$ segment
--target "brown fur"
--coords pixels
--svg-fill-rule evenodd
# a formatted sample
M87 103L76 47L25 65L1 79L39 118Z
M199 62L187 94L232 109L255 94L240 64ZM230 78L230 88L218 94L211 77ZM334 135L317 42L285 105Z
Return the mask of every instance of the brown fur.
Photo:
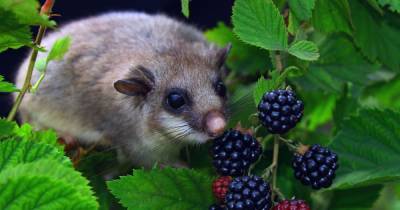
M28 94L22 103L21 112L23 119L39 127L53 128L61 134L74 136L82 143L90 144L102 142L121 149L130 161L137 165L151 167L155 162L174 164L178 161L177 156L181 147L189 142L202 143L205 133L202 121L206 113L211 110L219 110L224 113L225 99L215 94L213 83L219 76L219 60L220 50L205 41L201 32L194 28L162 15L150 15L132 12L112 13L73 22L46 37L42 43L48 50L57 38L68 35L72 37L72 44L64 59L49 64L46 77L35 95ZM118 80L136 77L147 80L152 76L133 70L139 66L143 66L152 74L154 84L150 92L144 96L128 96L117 92L112 85ZM179 115L170 113L164 109L163 104L167 89L176 87L186 89L193 103L190 109ZM165 126L171 123L179 124L182 120L188 123L195 134L182 138L172 132ZM27 59L20 68L17 82L21 85L27 64ZM34 73L33 82L39 78L39 72ZM184 132L175 126L175 133ZM192 141L187 138L199 138ZM46 55L41 53L40 58Z

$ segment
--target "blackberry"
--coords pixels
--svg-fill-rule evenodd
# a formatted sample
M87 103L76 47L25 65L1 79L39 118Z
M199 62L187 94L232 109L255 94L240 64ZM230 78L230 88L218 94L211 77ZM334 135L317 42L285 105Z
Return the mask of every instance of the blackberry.
M215 180L214 181L212 185L212 190L215 197L220 201L224 201L226 194L228 190L228 187L232 180L233 179L229 176L222 176Z
M229 130L224 132L224 134L217 138L213 142L213 146L212 150L213 156L213 164L216 169L218 173L224 176L237 176L244 175L248 170L251 164L253 164L259 157L261 155L262 149L258 141L252 136L248 134L244 134L237 130Z
M259 177L254 175L249 176L243 176L235 178L231 183L229 187L228 192L225 198L227 210L269 210L271 207L271 192L269 184Z
M272 209L275 210L311 210L311 209L304 200L284 200L280 202Z
M216 204L212 204L209 208L209 210L225 210L226 208L224 206Z
M331 185L333 180L335 177L335 172L339 167L337 154L326 148L319 145L315 144L308 149L303 155L299 154L295 154L294 159L292 164L294 171L295 177L299 180L305 185L310 185L314 189L327 188Z
M287 132L297 124L301 119L303 115L304 106L302 101L297 99L295 93L289 90L283 90L275 90L265 93L263 97L258 106L258 117L261 122L267 129L270 133L275 134L283 134Z

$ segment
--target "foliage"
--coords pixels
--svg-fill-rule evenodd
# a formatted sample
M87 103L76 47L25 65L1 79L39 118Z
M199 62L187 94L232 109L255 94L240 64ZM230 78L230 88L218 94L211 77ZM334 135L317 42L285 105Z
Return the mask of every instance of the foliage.
M211 180L210 177L205 176L200 173L193 170L183 169L164 168L162 169L154 169L148 172L141 170L134 170L132 176L126 176L114 181L108 182L108 185L114 195L121 200L122 204L129 209L190 209L197 210L207 209L210 204L213 200L210 188L211 184Z
M98 205L86 179L78 172L73 169L71 161L65 156L63 150L55 146L57 138L54 132L46 131L36 132L31 130L30 126L25 125L21 127L12 122L0 120L1 139L0 146L0 185L2 190L0 193L0 209L7 209L96 209Z

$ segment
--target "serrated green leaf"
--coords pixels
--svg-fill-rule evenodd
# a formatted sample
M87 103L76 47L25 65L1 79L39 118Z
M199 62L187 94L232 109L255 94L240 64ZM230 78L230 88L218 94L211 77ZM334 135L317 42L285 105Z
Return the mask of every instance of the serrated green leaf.
M0 209L25 209L27 210L34 209L97 209L98 206L95 199L92 194L87 180L71 167L66 167L53 160L47 159L44 159L29 163L20 164L14 167L3 170L0 174L0 184L1 188L0 197Z
M10 167L14 167L19 164L33 162L38 160L47 158L55 160L58 164L62 164L66 166L72 166L71 162L68 158L64 156L63 152L49 145L26 140L11 139L7 140L0 141L0 172Z
M315 5L315 0L290 0L288 1L290 9L299 20L308 20L312 15L312 11Z
M287 43L288 35L285 27L283 18L271 0L236 0L233 9L232 21L234 26L234 31L239 37L243 41L256 46L269 50L283 50L287 48Z
M306 104L304 112L304 116L302 122L309 131L314 131L317 127L329 122L332 118L334 107L335 109L336 96L333 94L326 93L318 91L312 92L308 91L301 94L303 100ZM321 100L322 97L325 100Z
M189 18L189 11L190 13L189 8L189 0L181 0L181 10L185 17L188 18Z
M0 10L4 10L3 11L12 13L16 18L20 24L27 25L41 25L50 26L50 27L54 26L54 22L50 21L46 15L43 15L39 14L39 2L36 0L22 0L24 1L16 0L3 0L1 1L0 2ZM8 19L4 19L4 23L8 21Z
M328 37L325 41L321 43L319 48L320 56L317 62L310 63L309 70L303 77L292 79L297 83L309 90L321 89L328 92L340 94L343 84L350 82L357 87L361 88L373 83L374 79L370 75L374 73L379 67L378 65L374 65L368 62L361 54L350 40L346 36L335 34Z
M234 71L240 74L248 74L252 75L258 73L262 74L268 69L269 69L271 65L266 58L268 57L268 51L259 48L245 43L239 40L234 34L231 29L221 22L219 22L216 28L211 29L205 32L205 35L208 40L217 44L218 46L223 47L230 43L233 45L227 59L226 63L230 70Z
M371 186L361 188L342 190L338 190L334 191L332 196L330 204L328 209L331 210L370 210L375 201L377 200L380 195L381 189L382 191L382 186L378 185Z
M375 107L384 108L400 109L400 76L396 76L396 77L388 81L382 81L366 88L363 95L362 102L364 104Z
M289 33L293 35L295 35L298 30L300 26L300 20L292 13L294 12L290 12L289 14L288 27L288 29L287 27Z
M385 6L389 6L390 10L394 11L395 12L400 12L400 1L398 0L377 0L380 5L384 7Z
M1 74L0 77L0 92L17 92L19 91L15 86L14 84L4 81L4 78Z
M38 1L34 0L2 0L0 3L0 19L2 22L0 25L0 52L1 52L9 48L15 49L19 48L23 46L28 46L33 47L32 38L29 26L36 25L54 26L56 24L52 21L49 21L47 16L43 15L40 15L38 10L39 6Z
M14 132L15 127L17 127L17 125L16 123L12 121L8 121L5 119L0 118L0 140L5 137L12 135Z
M395 71L400 72L400 60L398 56L400 53L400 39L398 38L400 35L400 22L398 21L398 17L388 15L383 17L376 13L370 8L357 0L350 1L351 10L358 12L352 14L352 19L354 27L354 41L360 48L363 54L367 56L370 60L374 62L378 60L385 65Z
M129 209L140 209L147 210L158 209L173 210L177 209L184 210L203 210L208 208L213 199L210 188L211 184L211 178L203 175L193 170L185 169L180 169L165 168L161 169L154 169L150 171L138 170L134 170L133 175L129 176L124 176L117 180L111 181L107 183L109 188L114 195L119 198L122 204Z
M30 125L26 123L18 127L16 127L13 135L23 140L27 140L42 143L48 144L54 147L55 147L61 151L63 151L63 147L62 145L58 143L58 138L56 133L52 130L42 130L34 131L31 125Z
M319 56L318 48L315 43L311 42L312 41L300 40L302 41L298 41L292 44L291 45L288 50L289 53L303 60L312 61L318 60Z
M315 7L313 11L312 19L312 23L314 27L318 30L326 33L337 32L345 32L351 35L351 25L350 9L349 4L347 0L334 0L336 1L328 0L316 0Z
M372 7L378 12L379 12L382 16L384 12L383 11L380 7L377 1L378 0L367 0L367 1L371 7Z
M344 122L341 130L335 138L330 146L332 150L338 153L340 167L336 178L331 189L344 189L377 184L390 181L400 180L400 166L398 163L400 159L400 113L389 110L382 111L377 110L364 109L360 111L358 116L354 116Z

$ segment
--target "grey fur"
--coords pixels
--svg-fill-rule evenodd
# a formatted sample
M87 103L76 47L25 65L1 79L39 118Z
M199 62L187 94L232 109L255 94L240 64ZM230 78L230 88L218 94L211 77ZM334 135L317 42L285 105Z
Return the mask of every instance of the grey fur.
M73 22L64 26L44 39L43 44L48 50L57 38L68 35L72 37L72 44L64 59L49 64L46 77L35 95L28 94L22 103L21 110L22 118L40 128L53 128L61 135L71 135L86 144L107 144L121 149L131 163L141 166L150 167L156 162L167 164L177 164L179 150L190 141L189 137L199 137L194 143L203 143L204 131L202 119L209 110L219 110L225 114L225 99L216 95L212 84L220 75L218 68L220 49L206 42L201 32L192 27L162 15L150 15L134 12L123 12L121 13L110 13ZM144 74L140 75L131 70L140 66L149 69L152 75L147 75L147 79L153 75L154 86L146 96L127 96L116 91L113 86L115 81L135 77L143 79ZM179 115L169 113L164 110L163 103L167 89L177 87L187 90L193 101L191 109ZM175 125L175 134L166 127L173 120L183 120L191 125L179 128ZM27 60L21 65L18 77L18 85L22 84L28 62ZM184 129L197 133L185 137ZM34 72L33 81L39 79L39 72ZM46 55L40 52L39 59Z

